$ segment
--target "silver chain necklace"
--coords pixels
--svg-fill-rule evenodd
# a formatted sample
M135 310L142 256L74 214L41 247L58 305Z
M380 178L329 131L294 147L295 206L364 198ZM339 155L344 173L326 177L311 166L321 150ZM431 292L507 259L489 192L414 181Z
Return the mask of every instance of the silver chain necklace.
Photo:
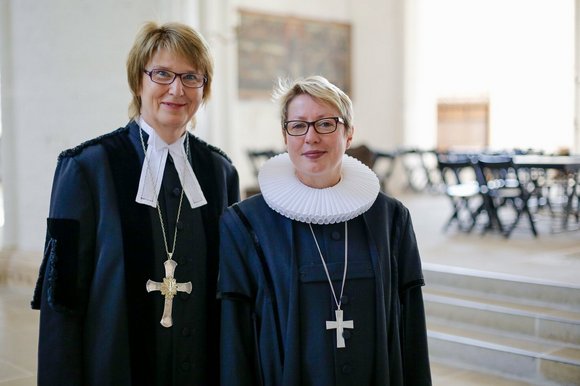
M340 298L337 298L327 266L316 237L311 224L308 223L311 232L327 277L337 309L335 311L336 321L326 321L326 329L337 329L337 348L344 348L346 346L343 334L345 328L354 329L354 323L352 320L346 321L344 320L343 311L341 307L346 278L348 261L348 230L347 223L345 220L345 233L344 268L340 294Z
M176 244L177 230L177 224L179 220L181 212L183 198L184 196L184 190L182 186L177 215L176 222L176 226L175 226L171 251L169 251L166 233L162 214L161 209L159 203L159 197L157 193L156 198L156 204L158 215L160 221L166 254L167 254L168 260L172 259L175 250ZM147 162L147 174L149 177L153 186L156 186L151 173L151 166L147 155L141 128L139 128L139 131L141 143L144 154L145 162ZM186 154L189 162L189 138L186 133Z
M146 284L146 288L147 292L158 291L164 296L164 309L160 324L167 328L172 326L172 311L173 297L179 292L185 292L190 294L192 290L192 284L190 281L185 283L178 283L174 277L174 274L177 263L172 259L175 251L178 228L178 224L181 212L184 193L183 185L182 187L175 226L173 241L171 252L169 249L163 218L159 202L159 195L156 196L157 211L161 227L167 259L164 263L165 275L162 282L157 282L149 279ZM139 133L147 169L147 173L150 177L151 182L155 189L155 182L154 182L149 161L146 150L141 127L139 127ZM186 149L187 162L190 162L189 149L189 135L186 133L185 143Z

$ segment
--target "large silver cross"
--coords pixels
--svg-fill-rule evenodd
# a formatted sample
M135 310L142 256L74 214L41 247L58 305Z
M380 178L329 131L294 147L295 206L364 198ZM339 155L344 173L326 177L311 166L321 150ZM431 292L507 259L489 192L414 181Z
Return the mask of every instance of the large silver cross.
M165 272L165 278L163 278L163 282L157 282L150 280L147 281L146 286L147 292L156 291L160 291L165 298L164 311L160 323L163 326L167 328L172 326L172 305L173 297L179 292L185 292L189 294L192 290L192 286L191 282L181 283L177 283L174 274L177 263L173 260L169 259L164 262Z
M343 335L344 329L346 328L350 329L354 329L354 323L352 320L346 321L343 320L343 310L339 309L335 310L336 321L326 321L326 330L332 329L336 329L337 341L337 348L342 348L346 347L345 342Z

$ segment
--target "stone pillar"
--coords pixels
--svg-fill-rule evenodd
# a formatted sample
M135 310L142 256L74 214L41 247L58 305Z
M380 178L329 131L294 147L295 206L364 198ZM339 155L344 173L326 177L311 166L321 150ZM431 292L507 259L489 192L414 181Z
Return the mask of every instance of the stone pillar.
M20 224L18 212L19 198L16 187L19 183L19 166L16 160L16 153L17 133L14 129L16 125L16 118L14 112L15 97L13 76L14 72L14 60L13 53L14 49L12 7L12 1L0 1L0 98L2 134L0 144L0 175L3 192L3 202L0 203L3 207L5 223L1 230L0 241L0 282L5 281L11 268L10 259L18 245L18 229Z
M574 147L572 151L577 154L580 154L580 0L576 0L575 3L575 104L574 125L575 129L574 136Z
M359 128L355 133L355 142L361 141L376 150L393 150L405 145L405 123L406 58L405 45L407 40L405 24L408 4L403 0L370 0L362 7L355 1L351 1L353 32L353 93L352 97L355 111L355 128ZM396 169L389 179L388 188L391 194L401 190L405 178L400 162L396 162Z

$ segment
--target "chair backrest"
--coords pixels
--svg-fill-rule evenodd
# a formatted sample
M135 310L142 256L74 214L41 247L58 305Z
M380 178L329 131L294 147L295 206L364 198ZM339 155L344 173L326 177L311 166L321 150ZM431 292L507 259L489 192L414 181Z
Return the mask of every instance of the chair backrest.
M267 149L269 150L259 150L261 151L252 150L246 151L251 164L253 173L255 177L257 177L261 166L266 161L270 158L278 154L279 152L273 150Z
M374 165L376 161L377 157L376 153L369 148L365 144L350 148L346 150L346 154L353 157L357 159L370 168L373 169Z
M458 185L475 181L473 165L471 158L466 155L458 154L437 154L437 166L440 172L441 178L443 182L446 186Z
M478 159L477 163L476 176L484 194L486 190L495 190L507 188L514 189L522 189L517 170L514 165L510 156L493 156L481 155Z

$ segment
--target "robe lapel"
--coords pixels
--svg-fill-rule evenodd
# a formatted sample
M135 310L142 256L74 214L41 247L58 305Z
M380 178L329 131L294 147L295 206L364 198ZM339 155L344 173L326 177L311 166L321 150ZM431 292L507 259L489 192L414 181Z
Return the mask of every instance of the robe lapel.
M392 319L396 322L396 315L392 315L392 301L399 301L392 294L393 283L397 276L396 269L389 258L391 246L391 223L384 223L388 218L387 207L381 205L382 200L376 200L374 204L363 216L368 237L369 249L371 253L371 259L375 277L376 321L376 326L391 326ZM389 366L383 365L389 363L390 349L393 345L389 343L392 328L388 327L389 331L379 331L376 336L377 340L375 347L375 385L382 385L389 384L390 375ZM373 226L372 224L384 224L384 226Z
M147 206L135 203L135 196L138 188L141 166L140 157L137 152L134 140L132 141L130 134L131 128L134 132L138 126L132 121L128 126L120 130L118 135L112 136L103 141L103 145L107 151L111 171L115 185L123 238L125 277L125 285L127 297L127 304L129 340L132 381L132 385L149 385L152 379L146 369L153 369L154 329L157 318L152 311L151 300L145 289L145 284L151 276L154 262L152 228Z
M209 296L206 313L207 321L207 333L206 342L208 362L211 367L207 369L209 379L219 379L219 346L214 342L219 342L220 322L220 304L217 300L217 283L219 256L219 241L218 234L219 220L222 210L228 205L221 202L224 192L218 188L225 185L217 180L216 176L221 175L217 171L211 156L206 149L199 146L199 140L189 133L190 137L190 151L193 169L207 202L204 206L200 207L206 239L207 252L206 277L206 292Z

